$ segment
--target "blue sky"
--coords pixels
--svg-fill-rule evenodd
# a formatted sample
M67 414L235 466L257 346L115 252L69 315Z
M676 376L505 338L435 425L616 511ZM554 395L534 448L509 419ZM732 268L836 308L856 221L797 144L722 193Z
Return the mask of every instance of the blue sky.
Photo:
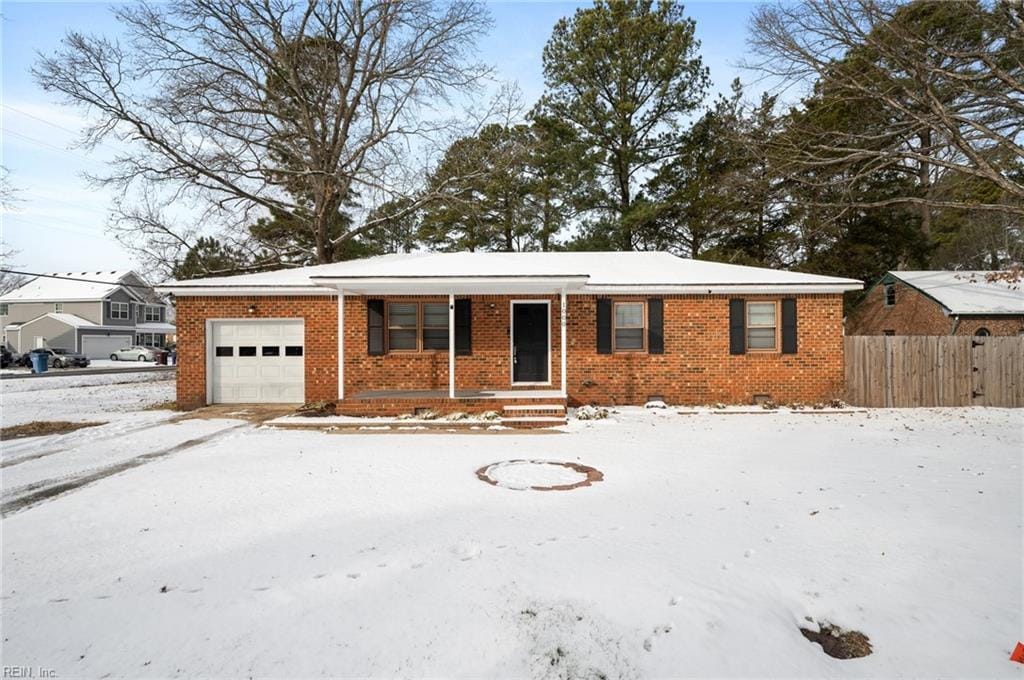
M84 172L100 172L117 149L107 145L88 152L73 147L82 120L80 111L64 106L36 86L28 72L38 52L53 52L67 30L115 35L118 28L106 3L70 2L2 2L2 89L0 162L10 170L12 183L21 190L18 211L1 214L3 242L21 252L8 263L34 271L75 271L136 267L133 257L104 230L111 197L106 191L90 187L80 175ZM589 3L555 2L489 2L495 28L479 45L481 60L494 66L499 79L518 82L528 105L542 93L541 51L556 20ZM686 4L687 14L696 20L702 56L711 73L714 91L726 91L733 78L746 75L734 66L744 56L747 21L756 2L699 2Z

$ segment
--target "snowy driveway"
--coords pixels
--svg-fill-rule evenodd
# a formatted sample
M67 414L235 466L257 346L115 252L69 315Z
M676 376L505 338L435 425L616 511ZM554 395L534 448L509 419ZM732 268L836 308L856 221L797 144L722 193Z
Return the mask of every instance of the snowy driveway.
M902 411L839 415L680 415L627 410L608 421L573 425L573 432L558 435L340 434L244 427L14 514L3 521L3 663L51 668L61 677L290 676L674 677L679 676L957 676L1020 677L1020 667L1006 660L1020 632L1023 412L992 409ZM473 472L487 463L524 458L576 461L602 470L604 481L565 493L512 490L482 483ZM862 631L871 638L875 654L859 660L833 660L799 634L806 617Z
M129 376L79 376L68 374L45 379L13 380L4 384L0 399L3 410L1 422L4 427L32 422L62 420L95 422L101 425L78 430L69 434L34 437L5 441L0 449L2 484L0 491L0 512L6 516L132 468L204 443L221 434L246 425L243 421L231 420L178 421L178 412L166 409L146 409L173 398L173 383L168 377L154 374Z

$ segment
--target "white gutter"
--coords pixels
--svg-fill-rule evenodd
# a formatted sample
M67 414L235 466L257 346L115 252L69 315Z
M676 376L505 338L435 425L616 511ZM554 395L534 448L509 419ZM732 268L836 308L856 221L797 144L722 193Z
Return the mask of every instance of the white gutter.
M336 289L319 286L187 286L174 285L170 286L156 286L155 290L180 297L197 296L276 296L293 295L334 296L338 294Z
M628 294L678 294L701 295L726 294L833 294L862 289L864 285L859 282L823 284L814 283L800 284L665 284L643 285L588 285L571 294L601 294L605 295Z
M319 285L309 286L186 286L181 285L157 286L155 290L180 297L195 296L234 296L337 295L337 289L342 288L350 294L363 295L416 294L420 295L443 294L560 293L563 289L569 295L665 294L713 295L718 294L834 294L863 289L863 284L858 281L840 279L833 283L736 283L652 284L587 284L588 276L581 275L563 276L532 276L413 277L310 277Z

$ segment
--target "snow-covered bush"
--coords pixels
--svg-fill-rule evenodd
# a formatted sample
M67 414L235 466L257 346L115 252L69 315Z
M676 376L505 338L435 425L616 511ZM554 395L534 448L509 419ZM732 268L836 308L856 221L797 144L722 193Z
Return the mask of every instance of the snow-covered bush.
M469 416L464 412L453 412L447 415L443 418L448 421L459 421L464 420Z
M488 410L480 414L479 417L481 420L490 421L495 421L500 419L501 415L496 411L492 410Z
M297 414L302 416L323 417L335 414L335 402L324 400L305 403L295 411Z
M667 404L663 400L657 399L659 400L651 400L645 403L645 408L650 409L667 409Z
M607 418L609 414L608 410L604 408L590 405L585 405L576 409L575 416L578 420L595 420Z
M780 407L777 403L771 400L767 400L761 403L761 407L766 410L776 410Z

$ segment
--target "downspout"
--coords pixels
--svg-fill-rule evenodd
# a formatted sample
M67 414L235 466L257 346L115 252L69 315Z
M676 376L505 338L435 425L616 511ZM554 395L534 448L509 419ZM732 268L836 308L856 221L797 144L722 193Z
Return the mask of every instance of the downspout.
M950 335L955 335L958 328L961 320L959 316L952 316L953 321L951 327Z

